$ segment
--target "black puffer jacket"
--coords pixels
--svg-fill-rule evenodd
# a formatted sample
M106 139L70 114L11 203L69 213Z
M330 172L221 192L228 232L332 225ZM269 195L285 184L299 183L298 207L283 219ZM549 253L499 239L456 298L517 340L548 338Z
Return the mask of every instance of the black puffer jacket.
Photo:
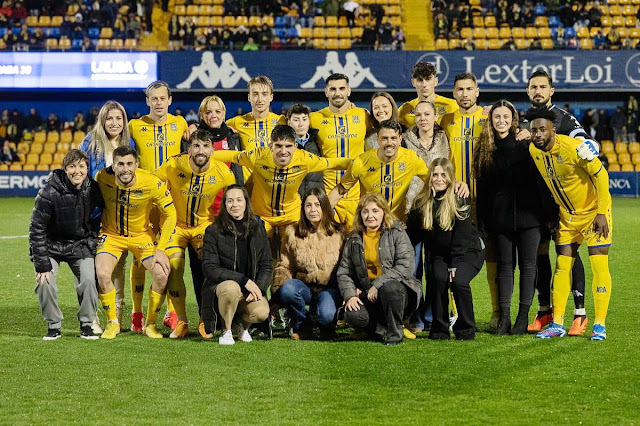
M312 188L324 188L323 179L323 172L314 172L307 174L299 188L299 194L301 199L307 191ZM298 148L314 154L321 157L321 155L317 140L319 130L311 128L308 130L309 138L304 146L298 144Z
M52 270L50 256L59 262L90 257L95 254L97 235L99 228L100 218L96 211L96 207L102 207L103 203L99 187L93 179L87 178L79 190L71 183L62 169L58 169L53 171L50 179L46 186L41 189L36 197L29 230L30 248L30 256L37 272L47 272Z
M226 138L229 150L240 151L242 150L240 140L240 136L236 133L230 130L228 126L223 122L220 128L215 129L210 127L202 120L198 125L199 130L205 130L211 133L213 137L213 141L217 142ZM231 163L230 168L236 179L236 184L244 185L244 177L242 167L242 165Z

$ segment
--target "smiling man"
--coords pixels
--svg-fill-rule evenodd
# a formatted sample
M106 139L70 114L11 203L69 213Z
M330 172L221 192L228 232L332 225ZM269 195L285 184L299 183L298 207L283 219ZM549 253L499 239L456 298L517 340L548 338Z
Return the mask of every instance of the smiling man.
M96 177L105 203L95 263L99 287L99 297L108 319L108 324L101 338L112 339L120 332L121 326L117 320L115 306L115 290L111 277L114 268L123 253L130 251L152 275L152 284L149 294L149 303L144 333L150 338L163 338L162 334L156 328L156 319L165 297L165 291L170 268L170 263L165 252L176 225L176 211L171 196L164 183L147 171L140 169L136 151L128 146L120 146L114 150L112 166L99 172ZM157 245L155 236L151 229L149 217L153 208L158 208L163 220Z
M392 119L381 122L377 133L379 146L377 150L369 150L355 158L351 163L340 183L329 193L329 199L332 205L336 204L344 194L359 183L360 194L380 193L387 202L392 212L401 220L406 222L407 213L406 194L414 175L426 180L428 169L424 161L412 150L401 147L402 126Z

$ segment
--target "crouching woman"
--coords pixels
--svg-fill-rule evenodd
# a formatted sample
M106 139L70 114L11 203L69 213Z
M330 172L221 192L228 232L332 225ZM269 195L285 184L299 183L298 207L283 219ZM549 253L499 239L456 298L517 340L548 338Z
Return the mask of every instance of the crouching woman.
M403 320L416 310L421 293L420 283L413 277L415 252L402 223L395 219L382 195L373 193L362 197L356 210L353 231L346 240L337 274L340 291L345 302L345 319L349 325L359 331L366 331L369 337L389 345L402 343L403 333Z
M220 345L231 345L235 343L232 332L232 326L236 317L235 328L238 341L248 342L252 340L248 330L251 324L263 322L269 316L269 305L267 299L267 291L271 283L273 270L271 253L264 225L257 220L250 206L248 193L243 186L235 184L229 186L224 192L220 211L214 223L207 228L204 238L203 251L203 267L205 282L202 292L202 316L206 332L210 336L216 329L217 313L221 314L223 334L219 339Z

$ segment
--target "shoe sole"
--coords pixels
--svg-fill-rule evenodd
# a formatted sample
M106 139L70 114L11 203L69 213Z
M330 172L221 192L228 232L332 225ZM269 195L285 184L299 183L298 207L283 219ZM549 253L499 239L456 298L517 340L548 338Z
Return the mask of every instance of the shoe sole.
M85 336L81 335L79 336L81 339L88 340L98 340L99 338L99 336Z
M53 337L44 336L42 339L46 341L50 341L59 339L62 336L60 335Z
M560 337L564 337L566 334L566 333L564 334L560 334L551 336L549 335L536 335L536 338L548 339Z
M601 335L597 335L593 336L593 334L590 338L591 341L601 341L606 340L606 336Z
M188 333L188 330L178 335L174 334L176 333L171 333L169 337L172 339L178 339L186 337Z

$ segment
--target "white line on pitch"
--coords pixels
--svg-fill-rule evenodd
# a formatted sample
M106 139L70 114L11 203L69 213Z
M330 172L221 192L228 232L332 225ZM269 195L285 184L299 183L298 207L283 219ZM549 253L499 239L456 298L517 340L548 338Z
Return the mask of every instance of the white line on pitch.
M16 236L0 236L0 239L13 239L24 238L28 238L28 235L18 235Z

